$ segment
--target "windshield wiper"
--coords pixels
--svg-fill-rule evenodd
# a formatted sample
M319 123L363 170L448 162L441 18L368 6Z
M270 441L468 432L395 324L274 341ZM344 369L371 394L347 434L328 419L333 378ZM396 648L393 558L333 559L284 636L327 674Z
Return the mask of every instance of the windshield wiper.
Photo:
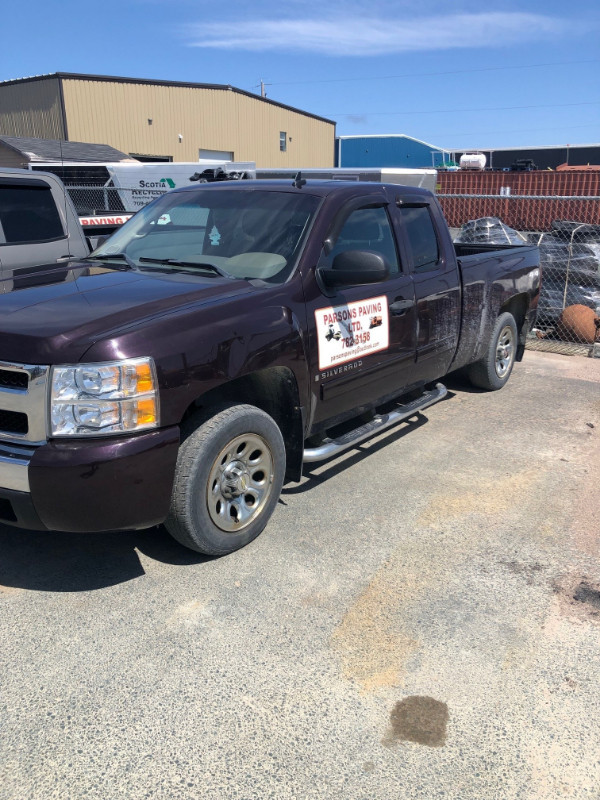
M148 257L140 257L139 262L159 264L176 267L181 267L197 269L203 269L211 271L225 278L231 278L232 276L228 273L210 262L195 262L176 259L174 258L164 259Z
M114 253L103 255L93 255L81 260L98 260L103 261L113 259L117 259L126 262L129 267L134 270L138 268L135 263L124 251L119 253Z

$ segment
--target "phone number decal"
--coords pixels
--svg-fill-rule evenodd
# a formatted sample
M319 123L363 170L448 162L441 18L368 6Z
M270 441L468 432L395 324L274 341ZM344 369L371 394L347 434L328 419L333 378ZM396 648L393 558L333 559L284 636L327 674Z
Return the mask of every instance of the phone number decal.
M317 309L315 313L319 361L319 370L323 370L335 365L363 357L372 353L389 348L389 318L386 295L366 300L333 307Z

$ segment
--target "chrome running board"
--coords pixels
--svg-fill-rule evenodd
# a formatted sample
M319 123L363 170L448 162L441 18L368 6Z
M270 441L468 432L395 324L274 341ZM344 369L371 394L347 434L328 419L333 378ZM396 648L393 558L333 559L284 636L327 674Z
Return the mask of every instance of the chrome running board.
M437 383L434 389L426 391L418 398L405 404L399 404L397 409L385 414L375 416L373 420L335 439L327 438L317 447L304 449L303 463L317 462L338 454L377 434L401 421L410 417L441 400L447 395L447 389L442 383Z

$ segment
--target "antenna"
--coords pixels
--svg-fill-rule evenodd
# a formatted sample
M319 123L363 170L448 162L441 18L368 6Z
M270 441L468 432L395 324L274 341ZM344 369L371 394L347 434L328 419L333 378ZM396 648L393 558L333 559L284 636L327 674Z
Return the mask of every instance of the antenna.
M63 175L63 179L61 180L63 187L63 197L65 224L67 237L67 248L69 260L72 258L71 248L71 238L69 228L69 220L67 196L67 192L66 185L64 181L64 160L62 144L62 139L59 139L60 156Z
M295 176L294 181L292 185L296 188L300 189L301 188L305 185L307 181L301 177L301 171L298 171L296 175Z

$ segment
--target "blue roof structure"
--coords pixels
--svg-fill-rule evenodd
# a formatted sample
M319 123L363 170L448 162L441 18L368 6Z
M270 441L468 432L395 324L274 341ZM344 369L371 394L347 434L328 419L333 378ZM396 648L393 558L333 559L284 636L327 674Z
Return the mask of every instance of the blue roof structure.
M391 134L387 135L375 135L341 136L336 139L336 166L345 167L390 167L429 168L442 166L445 161L449 160L449 151L415 138L402 134Z

